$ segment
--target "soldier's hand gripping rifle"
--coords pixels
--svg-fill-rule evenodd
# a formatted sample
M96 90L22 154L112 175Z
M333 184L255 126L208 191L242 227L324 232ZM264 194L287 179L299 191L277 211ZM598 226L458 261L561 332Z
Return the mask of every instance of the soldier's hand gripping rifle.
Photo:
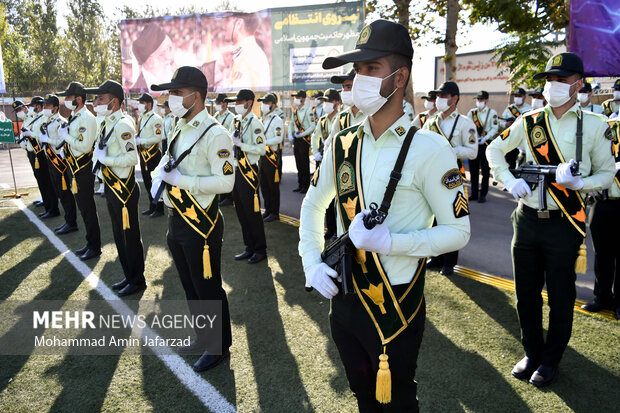
M113 132L114 128L113 126L110 131L103 139L99 139L98 146L99 150L102 150L106 148L107 144L107 143ZM97 159L97 163L93 166L93 170L92 170L95 175L97 175L98 171L99 171L103 164L98 160Z

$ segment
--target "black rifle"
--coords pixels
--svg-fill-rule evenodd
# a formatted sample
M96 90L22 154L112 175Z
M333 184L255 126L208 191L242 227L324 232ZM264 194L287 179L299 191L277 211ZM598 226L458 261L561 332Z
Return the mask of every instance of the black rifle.
M107 145L107 143L113 132L115 124L111 129L109 133L102 139L99 139L98 146L99 150L105 149ZM102 168L102 164L98 159L97 162L94 166L92 170L92 171L96 176L101 166Z
M235 159L238 161L243 157L243 154L240 148L236 145L233 146L233 147ZM235 129L233 133L233 138L237 139L240 138L241 134L241 121L239 121L238 126L239 127L235 127Z
M533 164L530 160L530 162L523 164L516 169L510 169L510 171L517 179L519 178L524 179L529 186L533 190L539 187L538 199L539 203L538 216L541 218L549 218L549 212L547 209L546 194L546 190L549 184L555 181L557 165L543 165ZM582 174L579 171L579 164L575 162L571 164L570 170L573 176L578 176Z

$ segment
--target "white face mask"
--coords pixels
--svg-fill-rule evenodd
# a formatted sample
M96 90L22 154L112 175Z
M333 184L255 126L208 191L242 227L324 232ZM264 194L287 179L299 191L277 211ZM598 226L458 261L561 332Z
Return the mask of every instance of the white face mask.
M100 105L96 105L94 108L94 110L97 115L104 116L104 117L109 115L113 112L112 111L111 109L108 109L108 105L107 104L104 104Z
M542 99L533 98L532 101L532 108L534 109L538 109L544 107L544 100Z
M348 106L352 106L354 105L352 95L352 91L342 91L341 94L341 98L343 103Z
M186 115L189 111L194 105L195 101L191 108L185 108L183 105L183 101L185 97L189 96L189 94L185 96L170 95L169 100L169 107L172 113L176 116L181 118Z
M578 100L582 103L584 103L588 102L589 98L589 97L588 93L578 93L577 98L578 96Z
M17 113L17 117L20 119L24 119L26 116L26 112L22 111L18 112Z
M450 109L450 105L448 103L448 98L443 98L437 97L436 100L436 106L438 110L438 111L442 112L446 111Z
M425 100L424 105L425 109L427 110L431 110L436 107L434 102L429 100Z
M243 104L236 104L235 106L235 110L237 114L243 114L247 111L246 110Z
M138 103L137 110L139 114L143 114L145 111L145 104L140 103L139 105Z
M322 100L317 98L314 102L315 106L319 106L321 104Z
M391 96L395 93L398 88L395 88L389 96L385 97L381 96L380 92L382 81L394 75L398 70L398 69L384 78L375 77L363 75L356 75L353 84L352 92L354 104L366 115L371 116L381 109Z
M515 97L514 100L515 105L519 106L523 104L524 98L522 97Z
M484 109L484 108L486 105L486 103L484 102L477 101L476 104L477 108L480 110Z
M294 105L298 107L301 105L301 99L297 98L295 98L294 101Z
M53 116L52 115L52 110L50 109L43 109L42 114L47 117Z
M222 108L222 105L215 105L214 108L216 112L221 112Z
M270 105L265 103L261 103L261 112L264 114L266 114L270 112Z
M64 103L65 107L69 109L70 110L74 110L77 106L73 104L73 101L65 100Z
M614 100L620 100L620 91L615 91L613 92Z
M324 110L326 114L330 114L334 109L334 103L330 102L325 102L324 105Z
M559 107L563 105L568 102L571 98L570 91L570 87L577 82L575 82L572 84L568 84L555 81L547 81L544 87L543 91L543 95L551 107Z

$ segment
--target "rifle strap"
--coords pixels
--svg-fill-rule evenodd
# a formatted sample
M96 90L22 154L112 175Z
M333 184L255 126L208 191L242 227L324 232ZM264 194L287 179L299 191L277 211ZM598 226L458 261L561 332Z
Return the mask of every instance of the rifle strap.
M576 161L578 165L582 159L583 139L583 118L584 114L583 111L579 110L579 116L577 117L577 121L576 144Z
M174 163L174 167L176 168L181 161L191 152L196 144L200 141L202 137L206 135L209 130L214 126L218 124L219 123L214 122L206 128L203 132L191 146L180 155ZM172 155L172 144L177 141L175 140L177 139L173 140L169 148L169 153L171 157Z
M451 142L451 138L452 140L453 134L454 132L458 121L460 117L459 113L458 115L457 113L457 117L456 117L452 128L449 136L448 137L448 142L452 143Z
M386 188L382 202L379 211L387 215L389 209L398 183L402 176L401 172L413 138L418 129L414 126L412 126L405 138L393 169L390 175L390 179Z

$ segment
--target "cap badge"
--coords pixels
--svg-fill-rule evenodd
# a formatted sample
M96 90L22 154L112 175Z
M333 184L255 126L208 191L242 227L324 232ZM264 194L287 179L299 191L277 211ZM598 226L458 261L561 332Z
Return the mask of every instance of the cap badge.
M366 26L362 31L360 34L359 38L356 45L357 46L367 43L370 37L371 32L371 28L370 26Z
M562 64L563 56L560 54L554 57L552 62L552 66L561 66Z

